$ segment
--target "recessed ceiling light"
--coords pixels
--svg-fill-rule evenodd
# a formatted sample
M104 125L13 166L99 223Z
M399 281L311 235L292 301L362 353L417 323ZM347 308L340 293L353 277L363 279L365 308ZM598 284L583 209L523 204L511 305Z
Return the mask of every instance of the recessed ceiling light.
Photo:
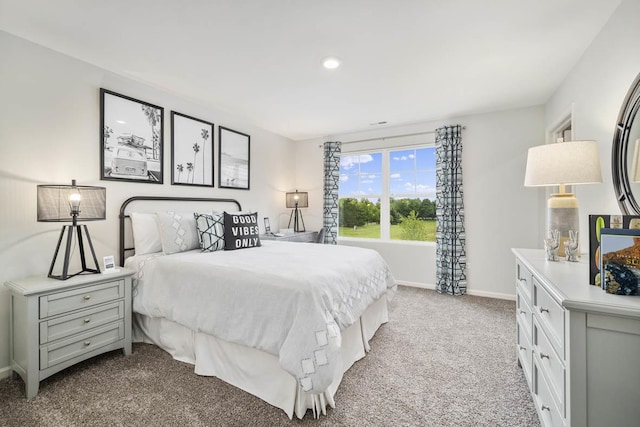
M322 62L324 67L328 69L334 69L338 68L341 64L341 60L339 58L335 57L325 57Z

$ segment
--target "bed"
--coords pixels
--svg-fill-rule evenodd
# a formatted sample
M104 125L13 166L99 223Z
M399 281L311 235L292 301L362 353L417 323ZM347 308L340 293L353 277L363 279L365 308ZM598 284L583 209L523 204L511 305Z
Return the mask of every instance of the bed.
M385 262L376 251L343 246L259 240L256 213L242 212L240 203L233 199L183 198L141 196L130 198L122 204L120 214L120 264L134 270L133 292L134 340L158 345L178 360L192 364L196 374L216 377L250 393L283 410L290 417L303 418L309 409L316 417L335 405L334 397L344 373L370 350L369 342L379 327L388 320L387 303L395 293L396 284ZM225 249L220 248L220 239L225 240Z

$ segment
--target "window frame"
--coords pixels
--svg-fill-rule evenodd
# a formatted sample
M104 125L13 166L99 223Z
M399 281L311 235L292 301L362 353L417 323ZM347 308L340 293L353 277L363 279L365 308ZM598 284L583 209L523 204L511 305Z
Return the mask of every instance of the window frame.
M416 150L426 148L435 148L435 142L426 142L422 144L417 144L381 147L362 148L351 151L342 151L340 156L357 156L365 154L381 153L382 161L380 205L380 238L345 237L340 235L339 230L337 237L338 241L351 241L381 243L413 245L428 246L434 246L436 241L400 240L391 238L390 232L391 228L390 205L390 200L392 196L390 183L391 177L391 152L407 150ZM411 195L407 194L399 194L395 196L407 198L414 197L420 197L422 193L416 193ZM357 198L371 198L366 195L362 195ZM416 174L417 169L410 170ZM433 173L436 174L436 168L434 167ZM339 218L338 219L338 228L340 227ZM435 191L433 195L435 201Z

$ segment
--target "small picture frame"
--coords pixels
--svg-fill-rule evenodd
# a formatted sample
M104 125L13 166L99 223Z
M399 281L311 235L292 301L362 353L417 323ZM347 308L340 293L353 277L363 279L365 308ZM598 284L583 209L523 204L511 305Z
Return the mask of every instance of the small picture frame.
M601 228L600 233L601 240L600 261L600 266L601 288L607 293L619 295L639 295L640 267L640 229Z
M108 255L110 256L105 256L103 259L103 263L104 269L103 273L106 274L119 271L119 269L116 269L115 263L115 259L113 255Z
M270 221L268 217L266 217L264 218L265 234L269 235L272 234L271 228L270 225Z

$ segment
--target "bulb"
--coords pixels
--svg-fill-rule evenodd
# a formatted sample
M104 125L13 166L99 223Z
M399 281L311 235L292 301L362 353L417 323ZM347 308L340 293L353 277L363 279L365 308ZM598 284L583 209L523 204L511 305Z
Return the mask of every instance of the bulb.
M69 196L69 203L71 210L72 213L78 213L81 200L81 195L77 188L74 187L71 192Z

